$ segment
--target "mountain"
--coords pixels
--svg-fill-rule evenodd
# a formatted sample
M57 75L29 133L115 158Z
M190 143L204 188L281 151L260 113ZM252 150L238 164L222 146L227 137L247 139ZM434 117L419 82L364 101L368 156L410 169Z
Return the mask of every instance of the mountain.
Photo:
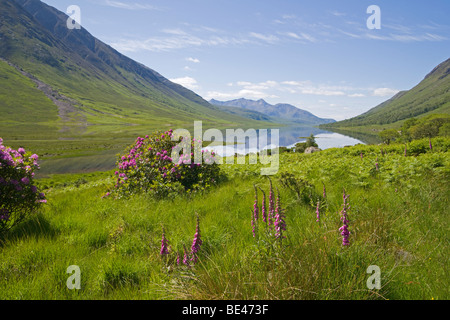
M0 0L0 54L1 62L15 68L21 75L21 82L34 81L34 86L45 93L48 113L55 114L55 103L58 108L56 112L66 114L66 119L60 118L55 126L70 128L80 126L82 131L89 133L90 125L103 125L102 130L117 129L110 126L132 126L140 125L153 127L186 124L201 120L212 124L223 125L248 122L248 120L222 111L191 91L170 81L155 71L125 56L96 38L83 28L70 30L67 26L68 16L38 0ZM18 101L14 106L14 99L10 99L8 107L0 102L0 111L2 115L6 108L11 111L1 121L23 122L20 111L22 107ZM12 87L11 97L23 94ZM67 105L66 110L60 105ZM43 110L35 110L39 114Z
M307 111L298 108L289 104L281 104L272 105L261 99L256 101L243 98L239 99L227 101L210 100L210 103L214 105L219 106L229 113L231 107L244 109L248 111L256 112L267 116L275 122L289 123L313 125L336 122L332 119L326 119L320 118Z
M132 143L137 136L143 136L157 129L192 128L195 120L203 120L203 128L264 127L270 124L226 112L211 104L192 91L172 82L154 70L125 56L93 36L85 29L67 29L67 15L38 0L0 0L0 137L4 139L4 143L15 148L22 147L40 155L42 176L53 173L86 172L113 169L117 153Z
M350 119L326 125L328 128L339 127L354 127L372 125L387 125L415 117L424 117L433 114L450 114L450 59L447 59L432 70L420 83L410 90L400 92L388 100L360 115Z

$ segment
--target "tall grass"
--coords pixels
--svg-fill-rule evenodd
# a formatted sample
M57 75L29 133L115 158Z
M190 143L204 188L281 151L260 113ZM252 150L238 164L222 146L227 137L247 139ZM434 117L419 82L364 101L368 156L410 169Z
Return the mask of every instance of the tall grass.
M380 147L365 146L329 150L310 155L282 154L279 174L271 178L274 186L279 188L286 215L286 237L281 244L266 232L261 219L258 238L253 238L251 222L254 197L254 185L268 191L268 179L259 175L258 166L223 166L229 177L228 181L206 193L157 201L148 195L140 195L127 200L100 199L109 183L104 174L76 175L65 186L57 175L41 182L52 188L47 192L48 204L44 210L0 238L0 299L449 299L448 256L448 188L449 154L435 143L433 153L404 157L401 145L380 155ZM175 263L176 251L181 252L184 245L190 248L196 227L196 213L200 219L203 243L199 253L199 263L189 268ZM313 202L284 186L280 180L285 171L312 184ZM339 228L343 186L349 196L350 246L343 247ZM72 264L81 268L81 290L70 290L66 287L67 269ZM381 271L381 289L368 289L366 282L370 275L366 271L370 265L378 265ZM168 261L161 260L160 252L162 225L171 250ZM316 221L316 196L322 194L323 182L328 190L321 209L320 221ZM373 169L375 158L379 157L380 168L378 172ZM74 183L84 177L83 183Z

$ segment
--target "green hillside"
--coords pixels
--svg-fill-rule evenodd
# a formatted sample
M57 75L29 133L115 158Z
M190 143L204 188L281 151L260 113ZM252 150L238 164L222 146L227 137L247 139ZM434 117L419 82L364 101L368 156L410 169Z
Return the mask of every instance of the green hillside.
M41 91L36 88L35 83L4 61L0 60L0 82L1 120L3 126L12 125L20 125L33 122L39 125L44 125L53 124L58 118L58 111L56 105ZM20 117L17 116L20 113ZM16 94L11 94L13 92Z
M324 125L324 127L331 128L346 129L364 132L375 132L380 129L387 128L399 128L406 119L426 117L435 114L450 114L450 58L439 65L434 69L416 86L410 90L400 92L393 97L368 111L356 117L346 120L334 123Z

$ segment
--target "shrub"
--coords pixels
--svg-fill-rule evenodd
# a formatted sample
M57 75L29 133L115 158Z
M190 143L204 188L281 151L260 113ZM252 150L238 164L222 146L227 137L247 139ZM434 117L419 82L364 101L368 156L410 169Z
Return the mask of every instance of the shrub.
M173 150L177 152L181 151L177 141L172 141L172 130L164 132L156 132L152 135L144 138L138 137L133 145L127 148L124 154L119 156L117 163L118 170L115 173L117 179L113 188L105 196L113 195L117 198L128 197L134 194L144 192L150 193L159 198L162 198L175 193L192 192L204 190L217 183L221 178L219 165L215 162L215 153L198 150L202 155L202 163L194 164L194 157L195 147L201 146L201 140L196 143L194 138L190 143L192 151L190 155L182 154L176 163L171 157Z
M391 141L396 141L400 136L399 132L397 130L393 129L387 129L380 132L379 131L379 136L385 144L389 145Z
M305 142L300 142L295 145L295 151L293 152L300 153L304 153L307 148L310 147L318 147L318 145L315 140L315 138L313 134L311 134L306 140Z
M3 141L0 137L0 232L8 230L22 221L34 213L38 209L41 204L46 202L44 193L39 193L33 182L35 171L39 166L37 162L38 158L36 154L27 153L22 147L16 150L3 145Z

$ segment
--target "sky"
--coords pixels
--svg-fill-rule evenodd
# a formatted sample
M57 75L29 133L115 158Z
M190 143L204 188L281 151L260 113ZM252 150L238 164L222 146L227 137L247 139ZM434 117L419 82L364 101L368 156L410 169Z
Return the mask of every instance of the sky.
M342 120L358 115L387 100L401 90L408 90L415 86L436 66L450 57L450 0L411 1L407 0L320 0L312 1L290 0L42 0L65 13L70 5L79 6L81 25L96 37L125 55L158 72L165 77L192 90L207 100L214 99L223 101L241 98L256 100L263 99L271 104L288 103L321 117ZM380 11L372 10L374 4Z

